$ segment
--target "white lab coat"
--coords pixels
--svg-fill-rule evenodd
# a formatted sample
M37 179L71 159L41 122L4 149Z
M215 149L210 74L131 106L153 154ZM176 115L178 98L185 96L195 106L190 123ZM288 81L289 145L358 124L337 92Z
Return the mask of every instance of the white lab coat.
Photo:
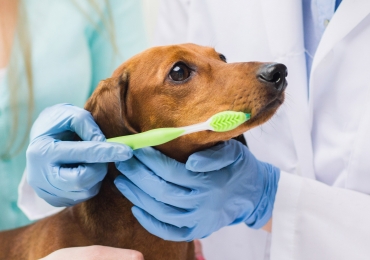
M343 0L326 30L314 58L309 88L307 84L303 36L301 0L162 0L159 16L157 44L167 44L189 42L212 46L227 57L229 62L244 61L274 61L286 64L289 71L286 101L271 121L245 134L250 148L259 159L274 164L282 170L273 215L273 228L271 238L266 232L249 229L244 225L223 228L203 241L206 258L211 260L240 259L260 260L265 259L279 260L330 259L370 259L370 158L370 115L370 75L370 0Z
M301 1L297 0L162 0L159 17L157 45L190 42L216 47L217 51L225 54L229 62L246 61L274 61L286 64L289 72L286 102L271 121L246 133L247 142L253 153L261 160L269 162L279 167L282 171L273 214L273 227L270 247L269 238L264 231L252 231L242 225L224 228L203 241L206 258L211 260L226 259L280 259L288 260L321 259L370 259L370 163L370 52L370 0L343 0L328 26L318 47L313 63L309 88L307 84Z

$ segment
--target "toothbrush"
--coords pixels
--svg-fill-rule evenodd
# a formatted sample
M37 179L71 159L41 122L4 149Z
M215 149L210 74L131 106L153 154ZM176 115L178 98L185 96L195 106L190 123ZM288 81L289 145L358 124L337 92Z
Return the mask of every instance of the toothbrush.
M217 132L224 132L232 130L236 128L245 122L250 119L250 114L241 112L229 111L224 111L214 115L206 121L201 123L183 127L162 128L154 129L144 132L136 134L130 135L111 138L106 141L124 144L129 146L133 149L137 149L150 146L155 146L166 143L179 137L184 135L201 131L209 130Z

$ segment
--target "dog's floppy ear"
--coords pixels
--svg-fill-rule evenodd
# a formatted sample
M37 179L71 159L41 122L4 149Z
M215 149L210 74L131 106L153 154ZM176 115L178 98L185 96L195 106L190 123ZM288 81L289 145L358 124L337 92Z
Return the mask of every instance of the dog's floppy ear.
M109 138L128 134L133 132L126 119L126 106L125 101L128 89L129 79L129 75L127 72L123 72L120 76L113 77L101 81L96 89L88 100L85 105L86 110L90 111L96 122L106 137Z

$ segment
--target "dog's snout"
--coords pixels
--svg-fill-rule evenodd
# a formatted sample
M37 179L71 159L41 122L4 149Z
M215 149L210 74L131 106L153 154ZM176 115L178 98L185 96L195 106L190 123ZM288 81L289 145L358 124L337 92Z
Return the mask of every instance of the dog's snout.
M274 87L279 91L280 91L284 90L287 84L285 79L287 75L287 68L284 64L276 63L272 63L274 64L269 64L264 66L259 70L258 75L259 80L269 84Z

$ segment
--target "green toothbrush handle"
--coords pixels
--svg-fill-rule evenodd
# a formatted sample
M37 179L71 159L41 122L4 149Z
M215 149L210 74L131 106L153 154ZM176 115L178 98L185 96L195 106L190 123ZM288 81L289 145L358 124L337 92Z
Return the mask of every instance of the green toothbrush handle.
M150 146L156 146L170 141L175 139L183 134L186 130L179 128L157 128L159 129L154 129L144 132L136 134L130 135L111 138L106 140L108 142L112 142L124 144L130 146L133 150L137 149Z

